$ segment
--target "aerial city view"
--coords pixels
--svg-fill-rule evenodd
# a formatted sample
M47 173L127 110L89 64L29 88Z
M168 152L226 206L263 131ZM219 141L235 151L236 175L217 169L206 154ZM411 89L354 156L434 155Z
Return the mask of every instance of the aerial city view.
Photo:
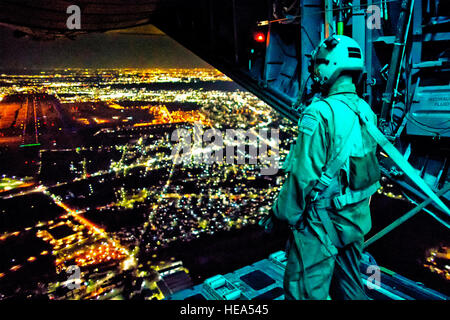
M373 192L356 201L333 207L336 211L365 204L370 215L366 229L352 245L360 245L363 258L357 257L357 275L363 291L370 287L366 267L376 266L384 277L370 299L447 299L450 294L450 251L448 214L448 120L435 120L448 115L448 83L435 79L434 68L445 68L448 76L448 47L444 55L437 46L422 56L412 49L422 50L422 42L417 41L397 56L414 61L414 68L400 62L388 70L387 46L397 45L390 14L399 15L400 7L383 0L383 29L357 33L365 27L364 9L357 19L350 19L357 1L330 1L332 16L309 14L329 1L315 1L304 6L304 1L269 1L260 7L254 0L219 2L205 0L194 2L198 12L179 0L173 8L155 0L112 1L84 1L82 27L69 28L65 0L11 1L0 0L0 197L0 300L284 300L283 272L293 265L286 255L297 244L291 235L304 227L301 218L295 226L276 225L271 229L261 223L277 209L271 209L296 163L295 144L298 136L313 136L319 120L303 114L306 102L318 102L317 75L301 60L313 43L329 34L329 18L339 24L338 36L352 33L370 54L354 45L346 48L344 58L367 59L367 67L361 61L357 82L351 71L338 77L354 91L341 93L370 101L371 112L382 120L378 125L413 173L404 175L393 156L375 143L369 157L376 162L378 177ZM300 231L308 230L322 249L308 251L301 264L335 246L330 235L327 245L310 225ZM427 7L423 20L433 19L432 28L450 23L448 17L429 18L441 11L439 4ZM346 41L332 36L321 44L332 49ZM397 101L386 108L388 82ZM289 10L296 6L306 12L303 22ZM358 171L351 164L368 158L347 156L349 170ZM415 187L413 176L419 174L426 187ZM305 195L305 209L318 199ZM323 170L313 160L309 172ZM422 17L417 13L412 24L420 26ZM345 176L341 162L336 181ZM360 131L361 146L369 136ZM423 39L449 41L443 36L437 40L424 34ZM328 60L317 58L317 65L329 64ZM369 69L370 79L365 79L361 70ZM304 152L314 154L317 142ZM333 258L350 247L336 249ZM335 133L327 128L321 139ZM398 76L395 89L390 73ZM417 74L399 76L416 68ZM407 92L413 85L419 94ZM376 34L380 40L369 45ZM297 196L299 182L293 183ZM16 6L25 8L19 15ZM367 167L362 175L370 176ZM42 16L33 16L36 9Z
M170 138L177 127L189 130L215 128L224 133L227 128L258 129L280 128L284 140L279 153L284 158L295 130L263 102L241 88L215 69L75 69L31 71L14 74L1 73L1 203L1 298L19 295L45 295L52 299L72 298L123 297L126 275L133 275L148 285L147 298L163 298L162 293L155 284L155 272L175 261L154 261L162 249L178 242L188 242L202 236L240 228L256 223L277 192L282 179L280 175L262 175L258 164L227 164L224 158L221 162L208 164L192 156L175 165L172 152L178 142ZM76 291L66 288L71 266L80 266L82 283ZM234 142L224 139L224 148Z

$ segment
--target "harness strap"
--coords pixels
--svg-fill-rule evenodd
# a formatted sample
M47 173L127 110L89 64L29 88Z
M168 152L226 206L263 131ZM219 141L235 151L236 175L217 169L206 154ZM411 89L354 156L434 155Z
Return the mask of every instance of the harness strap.
M366 199L373 195L381 186L378 181L367 188L362 190L357 191L349 190L344 194L330 199L326 198L319 199L314 202L314 207L324 209L329 209L333 208L339 210L340 210L346 206L357 203Z
M342 248L343 244L340 238L337 233L335 225L333 223L330 218L327 210L323 207L319 206L315 206L315 211L316 211L319 218L320 219L325 230L334 246L338 248Z
M387 154L400 168L427 196L431 198L436 205L444 212L448 215L450 215L450 211L447 207L431 189L425 181L418 175L416 171L396 148L392 144L376 126L376 125L367 119L356 107L353 102L351 105L340 99L334 97L334 99L343 103L359 117L364 124L369 134L383 149Z
M362 190L356 191L348 190L345 194L336 197L332 200L335 208L339 210L348 205L357 203L372 196L381 186L378 180L375 184L373 184L367 188Z
M376 192L380 186L380 182L376 182L367 188L359 191L355 191L349 190L343 195L332 198L324 198L313 201L312 204L325 230L334 246L341 249L344 245L338 235L336 228L329 215L328 210L332 208L339 210L343 208L348 205L357 203L365 199L369 198L372 194Z
M347 160L349 156L351 146L352 146L350 137L356 122L356 117L341 149L334 159L329 162L329 163L316 184L310 194L310 204L314 207L321 222L333 245L339 248L343 247L342 241L340 239L333 223L330 218L326 209L332 206L330 199L317 199L323 191L327 189ZM326 100L322 100L326 103L331 107L331 105Z
M338 234L335 226L328 213L328 209L333 208L340 210L350 204L357 203L371 196L380 186L379 181L365 189L357 191L348 190L345 194L332 198L324 198L320 199L319 197L329 186L349 157L351 145L352 146L350 137L352 133L357 119L362 117L353 110L357 115L345 140L342 148L336 157L330 162L314 187L310 195L311 200L310 204L314 207L321 222L332 243L338 248L342 248L343 244ZM328 101L322 100L326 103L331 107Z
M330 184L339 171L343 166L347 160L349 156L351 144L351 139L349 139L353 131L354 127L357 122L355 118L349 131L345 139L344 140L344 144L339 152L334 159L330 161L326 168L322 173L318 181L313 188L310 194L312 201L315 201L320 193L324 191ZM328 105L331 109L331 106L326 100L322 100Z

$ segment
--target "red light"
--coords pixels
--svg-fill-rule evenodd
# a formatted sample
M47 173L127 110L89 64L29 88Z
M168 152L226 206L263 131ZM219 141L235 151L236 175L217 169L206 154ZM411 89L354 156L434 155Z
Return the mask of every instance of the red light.
M258 32L254 34L254 39L256 42L260 42L261 43L265 41L265 34L261 32Z

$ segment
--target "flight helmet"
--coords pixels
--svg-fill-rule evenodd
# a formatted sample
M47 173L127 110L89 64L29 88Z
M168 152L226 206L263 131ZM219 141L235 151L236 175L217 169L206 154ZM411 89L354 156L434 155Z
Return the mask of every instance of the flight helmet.
M337 79L340 76L344 73L352 75L355 82L356 82L364 69L364 62L361 49L358 43L353 39L347 36L341 35L333 35L322 41L316 49L311 54L311 62L309 68L313 81L321 86L328 87L332 85Z

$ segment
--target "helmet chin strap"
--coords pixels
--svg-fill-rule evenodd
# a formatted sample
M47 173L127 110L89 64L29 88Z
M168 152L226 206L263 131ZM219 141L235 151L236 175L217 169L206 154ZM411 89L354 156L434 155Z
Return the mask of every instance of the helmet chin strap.
M329 86L325 84L321 84L320 81L317 81L313 80L313 82L311 86L311 91L316 93L320 93L322 95L326 95L328 92L330 87Z

